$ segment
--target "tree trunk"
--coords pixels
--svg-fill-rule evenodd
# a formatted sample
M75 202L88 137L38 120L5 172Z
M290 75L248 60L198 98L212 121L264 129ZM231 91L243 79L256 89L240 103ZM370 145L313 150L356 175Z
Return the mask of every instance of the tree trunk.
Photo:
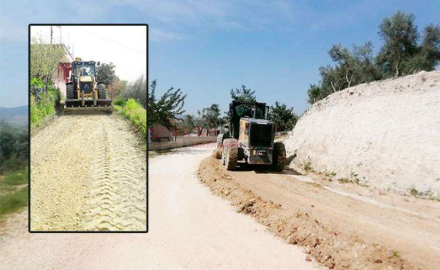
M331 80L331 85L333 89L334 92L336 92L336 90L334 86L332 81Z

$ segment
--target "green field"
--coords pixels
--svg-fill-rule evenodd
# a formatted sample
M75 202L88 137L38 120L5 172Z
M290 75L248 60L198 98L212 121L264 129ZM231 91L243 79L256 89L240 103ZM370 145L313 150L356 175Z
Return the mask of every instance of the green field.
M28 205L28 170L26 169L10 172L6 172L4 175L0 176L0 220L6 214L14 212Z

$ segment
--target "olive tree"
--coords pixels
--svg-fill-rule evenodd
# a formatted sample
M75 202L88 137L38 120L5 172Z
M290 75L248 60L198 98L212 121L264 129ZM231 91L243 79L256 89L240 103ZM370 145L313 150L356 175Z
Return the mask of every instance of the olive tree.
M147 108L148 114L148 124L151 126L155 124L160 124L168 128L172 128L171 120L184 113L186 111L183 109L186 96L180 89L176 89L173 87L169 88L159 99L156 95L156 87L157 83L155 79L150 86L150 90L148 96L148 104Z

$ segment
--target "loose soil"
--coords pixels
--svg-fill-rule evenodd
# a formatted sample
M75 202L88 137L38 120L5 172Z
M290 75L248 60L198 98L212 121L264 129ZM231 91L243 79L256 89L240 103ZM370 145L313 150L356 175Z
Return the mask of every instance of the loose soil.
M315 260L328 268L343 269L375 269L379 268L406 269L435 269L440 263L440 204L436 202L404 197L394 194L389 197L385 193L375 196L368 196L368 192L351 193L347 191L329 188L321 182L315 181L314 177L301 175L292 170L286 170L282 173L274 173L263 168L245 167L233 172L227 170L212 156L202 161L198 172L200 180L208 185L213 193L229 200L240 212L253 217L260 223L266 226L268 230L288 242L303 247L309 255L308 260Z
M116 115L65 115L58 118L31 138L31 231L93 231L97 230L124 231L146 231L146 154L143 148L143 143L133 131L127 121Z

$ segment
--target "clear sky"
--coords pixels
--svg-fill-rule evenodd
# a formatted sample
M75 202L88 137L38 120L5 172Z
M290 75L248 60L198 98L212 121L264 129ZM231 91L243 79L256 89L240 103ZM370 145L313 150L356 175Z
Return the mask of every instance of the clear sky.
M86 61L97 61L114 64L116 73L121 80L133 81L142 75L146 77L146 60L147 58L146 47L147 26L61 26L59 27L52 27L52 34L53 43L59 43L60 41L68 46L70 51L75 57L79 57ZM41 37L45 43L50 43L50 26L31 26L31 37Z
M229 92L231 88L238 88L243 84L256 90L258 100L272 105L276 99L294 108L297 113L301 113L308 107L306 91L309 84L319 82L319 66L331 64L327 52L333 44L340 43L345 46L372 41L376 50L383 44L377 33L381 20L399 10L413 13L420 31L430 23L440 24L440 1L387 0L333 1L252 1L240 0L196 1L190 0L176 1L114 0L86 2L80 1L59 1L45 0L37 2L27 0L23 1L0 1L0 38L1 44L0 57L1 65L0 74L1 106L10 107L27 104L27 23L148 23L150 31L149 58L149 68L150 80L157 79L157 89L160 94L173 85L188 94L185 108L190 114L213 103L219 103L222 111L226 111L230 98ZM123 38L109 37L118 41L123 42Z

